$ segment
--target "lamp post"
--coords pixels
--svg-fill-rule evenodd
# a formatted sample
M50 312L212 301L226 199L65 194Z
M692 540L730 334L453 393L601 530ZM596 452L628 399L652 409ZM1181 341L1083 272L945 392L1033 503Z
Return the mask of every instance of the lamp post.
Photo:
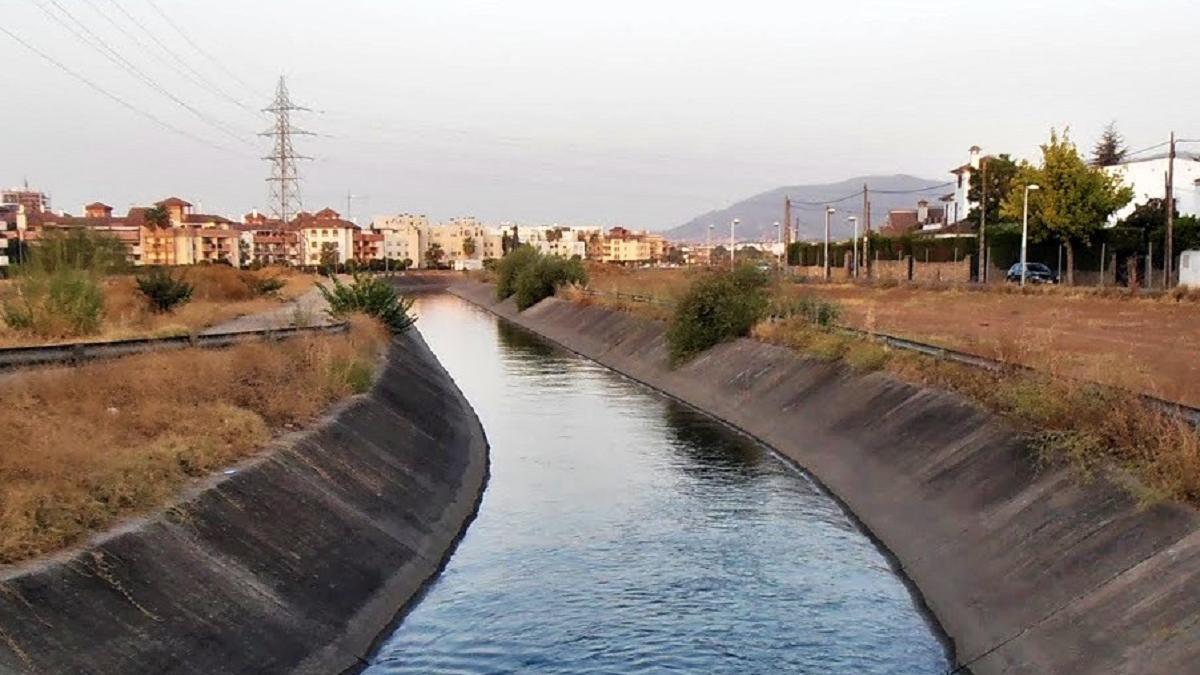
M774 224L777 230L777 242L781 247L782 252L779 258L779 267L782 272L783 267L783 260L786 253L786 249L783 245L783 236L782 227L780 221L775 221Z
M735 268L735 228L740 222L739 218L735 218L731 221L730 238L730 269L732 272Z
M831 269L829 255L831 228L831 216L836 210L832 207L827 205L825 217L824 258L824 277L827 282L831 279Z
M711 267L713 263L713 246L712 241L715 228L715 224L710 223L708 230L707 240L708 262L708 266Z
M848 221L852 224L853 232L852 273L853 278L858 278L858 269L859 265L858 256L858 218L855 216L849 216Z
M1021 287L1026 286L1027 270L1027 251L1028 229L1029 195L1029 191L1041 189L1036 184L1026 185L1024 192L1023 217L1023 221L1020 262L1021 262Z

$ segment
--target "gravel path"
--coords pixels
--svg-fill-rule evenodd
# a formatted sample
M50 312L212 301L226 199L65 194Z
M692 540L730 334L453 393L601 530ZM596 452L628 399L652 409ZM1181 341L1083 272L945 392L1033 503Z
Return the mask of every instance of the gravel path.
M266 312L244 316L217 324L203 330L201 334L210 334L293 327L298 316L303 317L305 325L313 326L333 323L326 312L328 306L318 289L313 288L302 296L275 309Z

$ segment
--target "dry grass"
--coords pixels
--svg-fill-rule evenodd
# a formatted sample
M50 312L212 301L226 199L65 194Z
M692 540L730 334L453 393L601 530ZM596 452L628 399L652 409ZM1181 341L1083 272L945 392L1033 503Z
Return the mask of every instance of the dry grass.
M216 324L246 315L269 311L308 292L314 285L317 277L286 269L267 269L256 271L241 271L222 265L187 267L178 272L195 287L192 299L174 312L162 314L151 311L144 298L137 290L136 279L131 275L112 276L103 281L104 315L99 334L83 338L91 340L113 340L140 337L161 337L190 334ZM82 338L65 335L48 340L13 330L0 322L0 347L8 347L78 340ZM271 296L257 296L251 288L251 280L279 276L284 282L283 288ZM10 280L7 289L0 284L0 298L12 289Z
M16 562L68 546L126 516L161 506L190 479L204 476L259 451L277 433L312 421L333 402L368 388L387 337L385 331L371 320L357 319L348 334L299 338L280 343L245 344L226 350L198 350L142 355L75 368L20 373L0 380L0 427L5 430L0 452L0 564Z
M1169 499L1200 504L1200 434L1194 427L1145 404L1135 392L1156 390L1163 382L1145 362L1161 354L1142 351L1134 361L1117 349L1123 340L1144 339L1149 328L1142 315L1157 316L1169 305L1190 303L1200 297L1196 292L1180 291L1154 296L1136 296L1120 289L990 287L983 291L945 284L916 289L910 285L802 285L787 283L775 287L776 299L815 295L837 301L865 330L875 330L882 314L892 320L896 303L907 313L921 316L923 331L912 337L947 346L964 347L956 326L996 316L997 327L1013 323L1007 311L986 312L971 298L994 298L1005 307L1035 313L1039 323L1018 326L1018 330L981 331L969 350L1008 362L1036 366L1040 374L1020 371L991 372L906 351L893 350L877 342L817 326L802 316L760 323L752 333L753 338L788 347L822 360L841 361L857 371L883 370L914 384L958 393L1007 418L1028 433L1043 462L1064 461L1077 468L1083 477L1115 466L1134 480L1122 481L1143 503ZM688 275L679 271L617 270L593 275L593 288L674 299L687 287ZM567 294L569 298L663 319L670 312L648 312L646 304ZM1099 333L1104 339L1063 344L1062 331L1082 329ZM1004 296L1020 296L1021 305L1010 305Z

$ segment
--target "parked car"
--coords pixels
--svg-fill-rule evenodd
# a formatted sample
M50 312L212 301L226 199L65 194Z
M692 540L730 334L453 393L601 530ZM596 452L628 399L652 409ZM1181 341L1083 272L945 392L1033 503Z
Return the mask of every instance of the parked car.
M1027 283L1040 284L1055 284L1059 283L1058 277L1047 265L1040 263L1026 263L1026 270L1025 277ZM1022 263L1015 263L1008 271L1005 279L1009 282L1020 283L1022 275Z

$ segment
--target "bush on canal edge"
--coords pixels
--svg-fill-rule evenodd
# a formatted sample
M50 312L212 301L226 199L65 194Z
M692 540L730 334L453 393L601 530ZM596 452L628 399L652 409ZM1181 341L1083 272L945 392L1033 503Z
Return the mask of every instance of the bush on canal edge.
M567 259L556 256L542 254L529 246L525 245L518 247L503 257L496 266L496 286L498 300L514 297L518 310L523 310L555 294L558 288L569 284L586 285L587 273L578 257Z
M667 333L671 362L676 365L721 342L746 335L765 315L769 305L768 280L766 273L750 265L744 265L732 272L719 272L700 277L693 282L676 306Z

